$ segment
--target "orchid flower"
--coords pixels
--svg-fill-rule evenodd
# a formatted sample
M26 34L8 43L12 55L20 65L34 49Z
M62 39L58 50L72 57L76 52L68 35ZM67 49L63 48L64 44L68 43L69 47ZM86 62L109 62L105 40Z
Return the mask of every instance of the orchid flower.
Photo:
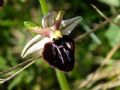
M74 41L69 35L75 27L79 24L82 19L81 15L67 20L63 20L64 11L59 11L58 13L54 12L48 13L47 15L42 18L42 28L38 26L30 27L31 31L37 34L39 34L35 36L35 37L26 44L22 52L21 57L24 58L38 51L42 51L42 54L39 55L43 57L44 61L45 60L52 66L59 69L59 70L63 71L68 72L72 70L74 66L74 50L75 46Z

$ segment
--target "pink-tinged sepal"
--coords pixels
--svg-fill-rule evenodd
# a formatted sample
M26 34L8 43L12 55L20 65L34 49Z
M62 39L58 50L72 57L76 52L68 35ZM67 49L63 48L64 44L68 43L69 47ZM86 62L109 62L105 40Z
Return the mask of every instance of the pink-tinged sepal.
M49 13L45 16L42 18L42 24L43 28L45 28L53 26L55 23L55 19L57 15L57 13L53 11L54 12Z

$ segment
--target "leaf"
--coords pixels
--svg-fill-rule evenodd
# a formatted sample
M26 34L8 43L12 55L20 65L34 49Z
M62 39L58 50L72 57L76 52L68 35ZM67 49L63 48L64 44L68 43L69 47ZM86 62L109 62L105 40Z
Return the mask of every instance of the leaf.
M120 27L117 26L113 24L110 24L109 28L108 29L105 34L105 35L107 38L111 46L113 46L119 43L120 43Z
M10 84L9 83L8 90L12 90L16 85L20 84L24 76L23 72L24 73L23 71L22 74L20 74L16 77L14 79Z
M32 80L33 82L34 76L34 70L32 69L31 68L29 72L26 71L25 75L24 76L25 80L23 81L27 84L29 84Z
M8 68L7 63L6 65L6 61L1 55L0 57L0 70L4 70Z
M118 0L98 0L100 1L111 6L119 7L120 5L120 1Z
M13 90L13 89L16 85L25 84L29 84L33 79L33 75L27 71L24 71L16 77L15 76L14 80L12 80L8 87L8 90ZM34 73L33 69L32 72ZM30 71L31 73L31 70Z

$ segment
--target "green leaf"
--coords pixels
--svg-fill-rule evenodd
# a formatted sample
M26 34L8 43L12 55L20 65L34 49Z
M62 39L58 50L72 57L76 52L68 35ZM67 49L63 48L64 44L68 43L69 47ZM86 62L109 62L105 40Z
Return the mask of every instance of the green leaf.
M10 67L7 66L7 63L5 59L1 56L0 57L0 70L4 70Z
M34 71L35 70L31 69L28 71L24 71L24 79L23 80L25 84L29 84L34 78Z
M120 5L120 1L118 0L98 0L100 1L111 6L114 6L119 7Z
M8 90L12 90L16 85L20 84L24 76L23 72L24 73L23 71L22 74L20 74L16 77L14 79L10 84L9 83Z
M107 38L111 46L113 46L119 43L120 43L120 27L117 26L113 24L110 24L109 28L108 29L105 34L105 35Z

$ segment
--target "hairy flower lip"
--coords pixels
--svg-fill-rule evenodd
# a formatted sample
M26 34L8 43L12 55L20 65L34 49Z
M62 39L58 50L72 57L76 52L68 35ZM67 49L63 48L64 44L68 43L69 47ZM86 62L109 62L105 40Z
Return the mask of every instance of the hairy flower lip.
M41 35L36 35L35 37L26 44L22 52L21 57L24 58L29 55L35 52L44 48L45 43L52 41L51 40L51 38L45 37L44 37ZM66 20L62 20L61 25L60 23L60 28L61 32L65 35L69 35L75 27L79 24L82 19L82 17L80 16L79 16ZM49 28L44 26L43 26L43 28ZM50 28L53 27L52 25ZM50 22L49 20L48 22Z

